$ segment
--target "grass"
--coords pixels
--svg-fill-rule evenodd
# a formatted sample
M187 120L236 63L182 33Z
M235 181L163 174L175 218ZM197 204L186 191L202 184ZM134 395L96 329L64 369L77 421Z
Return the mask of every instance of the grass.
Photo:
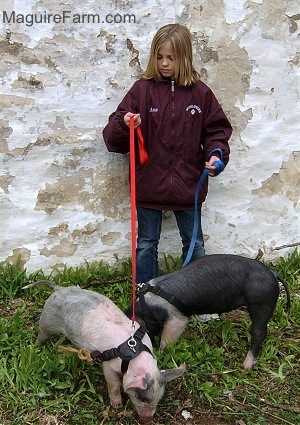
M269 332L257 364L252 371L243 371L242 364L249 347L249 320L246 310L236 311L226 315L221 320L202 325L194 317L177 345L171 345L162 353L156 351L160 368L170 368L185 362L188 370L182 379L170 383L159 406L154 422L158 424L195 424L218 425L224 424L255 425L300 424L300 292L299 288L300 274L300 254L297 250L271 265L288 284L291 292L292 304L290 311L286 313L284 293L281 297L269 325ZM90 365L80 360L74 355L62 355L57 352L57 347L64 342L63 337L57 336L40 349L34 346L38 328L33 318L42 310L45 300L51 294L51 289L35 288L22 292L21 287L39 279L50 279L62 285L76 284L105 294L121 308L127 307L131 300L131 266L129 260L115 270L102 263L88 264L75 268L69 268L46 275L40 270L35 273L29 274L18 266L0 264L0 425L22 425L26 424L63 425L138 424L137 419L128 400L124 395L124 410L120 412L113 411L109 405L107 390L101 367ZM180 260L165 256L162 274L180 268ZM184 415L191 415L191 419L184 419Z

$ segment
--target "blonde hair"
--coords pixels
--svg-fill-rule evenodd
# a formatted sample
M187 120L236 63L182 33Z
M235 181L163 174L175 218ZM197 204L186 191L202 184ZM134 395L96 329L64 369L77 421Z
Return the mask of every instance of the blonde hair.
M158 81L162 78L158 70L157 61L158 52L162 45L167 42L170 41L175 61L175 80L179 85L186 86L191 85L200 79L200 75L195 69L193 65L193 58L191 36L190 32L185 26L178 24L169 24L160 28L156 33L152 41L150 51L150 56L146 70L142 75L142 79L154 79Z

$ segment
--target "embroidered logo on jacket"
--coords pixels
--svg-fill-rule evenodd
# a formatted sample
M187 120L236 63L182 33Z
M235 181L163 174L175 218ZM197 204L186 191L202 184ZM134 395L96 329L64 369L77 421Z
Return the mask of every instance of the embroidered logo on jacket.
M196 105L189 105L186 109L187 112L191 111L190 112L193 116L196 112L196 111L200 114L202 112L200 107Z
M151 107L149 111L151 113L158 112L158 108Z

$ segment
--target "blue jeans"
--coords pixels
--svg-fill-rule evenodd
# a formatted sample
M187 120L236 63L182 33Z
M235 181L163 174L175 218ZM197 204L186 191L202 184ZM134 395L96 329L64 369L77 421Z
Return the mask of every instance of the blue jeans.
M163 211L145 208L137 208L138 231L136 257L137 264L136 275L136 279L137 283L146 282L153 278L158 276L158 246L161 232L162 216ZM185 259L188 251L192 235L194 220L194 210L175 210L174 213L179 231L182 241L182 258ZM199 211L199 229L191 261L196 259L205 255L203 236L201 225L201 211Z

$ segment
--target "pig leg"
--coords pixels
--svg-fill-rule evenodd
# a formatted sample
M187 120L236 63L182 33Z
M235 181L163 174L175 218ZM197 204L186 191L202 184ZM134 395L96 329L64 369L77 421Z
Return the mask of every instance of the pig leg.
M113 368L111 364L114 360L111 360L111 361L103 363L103 368L104 376L108 386L108 394L109 392L110 403L112 407L117 409L122 407L121 390L121 375Z
M38 337L36 341L36 346L41 346L45 344L45 343L48 339L48 335L44 334L43 334L40 332L39 331Z
M36 346L41 346L45 344L46 342L50 337L50 336L54 333L50 332L40 324L39 331L36 343Z
M182 319L176 318L178 317L173 317L173 318L165 323L163 329L161 337L160 346L161 350L162 349L166 347L168 343L173 342L171 343L176 343L183 332L188 322L188 318Z
M252 323L251 334L251 345L243 365L245 369L251 369L256 362L259 353L262 347L264 341L267 334L267 325L270 318L274 310L274 306L252 305L248 308Z
M61 324L60 323L57 327L56 322L57 321L55 317L49 317L44 312L41 317L39 323L39 331L36 343L37 346L41 346L45 344L48 339L53 335L57 333L61 333L60 326L61 328Z

